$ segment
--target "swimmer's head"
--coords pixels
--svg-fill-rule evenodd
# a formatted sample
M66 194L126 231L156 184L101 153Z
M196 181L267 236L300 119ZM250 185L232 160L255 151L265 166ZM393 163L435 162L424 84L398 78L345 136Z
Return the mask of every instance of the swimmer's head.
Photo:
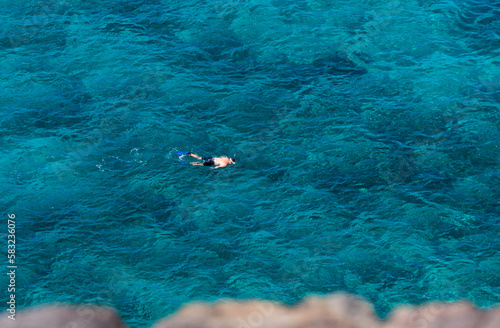
M234 158L230 158L230 162L231 164L235 164L236 163Z

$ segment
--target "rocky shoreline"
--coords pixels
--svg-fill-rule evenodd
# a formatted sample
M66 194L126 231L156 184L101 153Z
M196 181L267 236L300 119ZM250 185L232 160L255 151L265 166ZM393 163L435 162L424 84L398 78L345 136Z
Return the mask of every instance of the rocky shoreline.
M383 321L377 317L370 303L356 297L342 293L336 293L324 296L313 296L294 306L285 306L281 304L267 301L230 301L226 300L213 303L192 303L183 307L178 311L155 324L151 328L304 328L308 327L335 328L500 328L500 305L484 311L467 302L443 303L431 303L417 307L401 306L394 310L387 320ZM5 328L128 328L128 326L114 309L84 305L49 305L25 310L17 314L15 321L6 317L0 318L0 327Z

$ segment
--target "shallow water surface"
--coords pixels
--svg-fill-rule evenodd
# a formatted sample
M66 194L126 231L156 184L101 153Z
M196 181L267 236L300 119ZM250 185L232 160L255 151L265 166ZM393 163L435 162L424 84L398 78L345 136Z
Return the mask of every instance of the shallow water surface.
M500 70L499 65L500 1L285 1L77 1L3 1L0 9L1 94L2 194L4 212L16 213L18 308L50 302L95 303L114 306L132 327L146 327L190 301L224 298L265 298L293 304L307 295L343 291L358 294L374 303L378 314L385 317L396 304L467 298L483 308L500 302L499 224L500 174ZM205 156L235 155L238 164L219 170L180 164L176 151L189 151Z

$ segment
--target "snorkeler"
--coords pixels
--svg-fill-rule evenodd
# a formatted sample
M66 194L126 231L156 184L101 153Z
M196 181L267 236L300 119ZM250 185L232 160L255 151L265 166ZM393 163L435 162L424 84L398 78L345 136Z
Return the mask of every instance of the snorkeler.
M210 166L215 165L214 169L225 167L230 164L234 164L236 163L234 158L229 158L225 156L221 157L201 157L195 154L190 153L192 152L188 152L185 154L195 158L203 161L203 163L191 163L191 165Z

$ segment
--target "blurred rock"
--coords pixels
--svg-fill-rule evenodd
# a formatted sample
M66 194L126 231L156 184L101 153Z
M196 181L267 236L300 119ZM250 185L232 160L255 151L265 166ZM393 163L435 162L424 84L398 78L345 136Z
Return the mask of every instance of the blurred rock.
M388 320L384 322L377 318L371 305L364 300L340 293L319 297L309 297L299 304L291 307L267 301L221 301L214 303L193 303L185 306L176 313L158 323L151 328L473 328L500 328L500 306L487 310L478 309L468 302L444 303L432 303L417 307L401 306L393 312ZM0 328L129 328L113 309L84 306L50 306L34 308L16 313L16 322L5 317L0 318Z
M324 297L312 297L307 299L302 303L293 307L285 307L281 305L269 302L220 302L212 304L192 304L185 307L170 317L158 323L153 328L305 328L311 327L326 328L500 328L500 306L490 310L479 310L467 302L447 303L432 303L419 307L401 307L395 310L386 322L382 322L376 317L371 305L364 301L345 294L334 294Z
M188 305L172 316L158 323L154 328L255 328L294 328L317 327L359 328L363 327L376 328L381 326L371 306L366 302L349 296L345 294L333 294L326 297L311 297L295 307L288 307L275 303L265 301L261 302L252 301L248 302L231 302L225 301L212 304L196 304Z
M15 321L10 319L4 314L0 320L0 327L3 328L128 328L128 326L124 323L115 310L102 307L78 306L71 307L69 306L55 306L39 307L34 308L24 311L16 312Z
M419 307L401 307L395 310L383 328L477 328L500 328L500 306L488 311L475 308L472 304L465 302L458 302L456 303L432 303Z

